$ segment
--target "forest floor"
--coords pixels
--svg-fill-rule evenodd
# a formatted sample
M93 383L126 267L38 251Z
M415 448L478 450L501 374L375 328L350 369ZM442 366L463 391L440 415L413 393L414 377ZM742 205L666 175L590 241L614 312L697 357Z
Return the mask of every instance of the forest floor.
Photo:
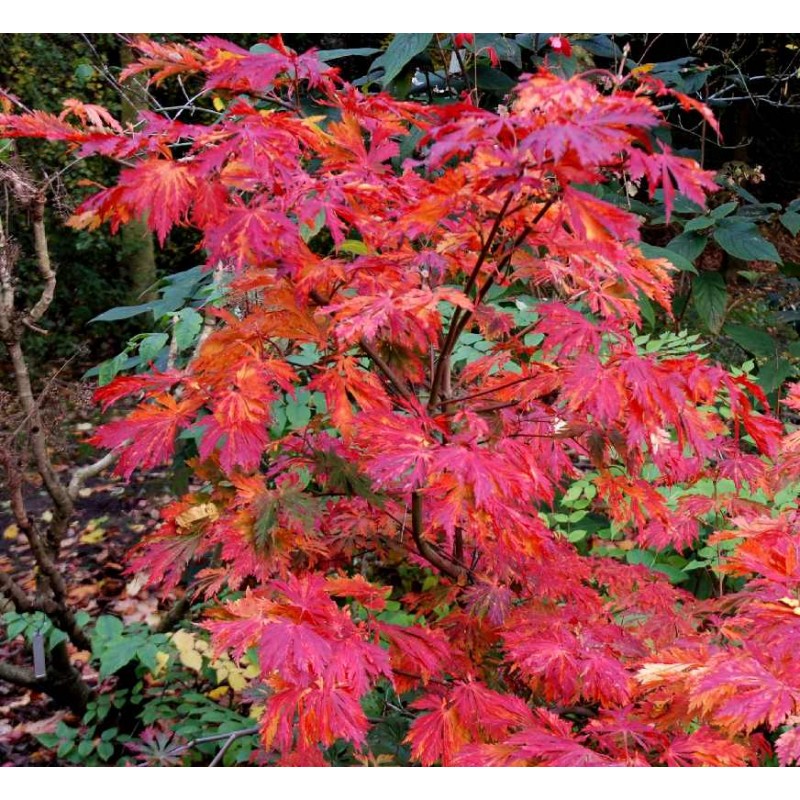
M165 488L165 476L149 474L146 478L134 476L129 484L109 475L92 480L81 492L77 502L75 518L62 542L60 567L69 584L69 597L75 611L83 610L95 617L99 614L112 614L127 622L156 622L159 616L158 599L143 587L141 579L126 573L126 559L132 547L155 526L159 517L159 509L171 496ZM57 707L46 695L0 682L0 766L57 765L55 753L39 744L35 735L53 732L60 721L76 724L75 716ZM11 574L28 590L34 583L34 566L27 542L14 524L6 499L0 496L0 570ZM10 642L0 636L0 660L21 666L30 666L30 653L20 635ZM47 521L49 504L47 494L30 486L27 497L29 514ZM97 674L89 663L89 653L73 652L74 659L91 686L97 683ZM86 430L86 423L76 423L82 427Z

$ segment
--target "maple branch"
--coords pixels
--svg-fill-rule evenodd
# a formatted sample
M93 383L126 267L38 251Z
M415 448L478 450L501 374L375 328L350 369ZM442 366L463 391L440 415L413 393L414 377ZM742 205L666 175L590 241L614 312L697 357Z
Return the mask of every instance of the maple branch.
M382 357L375 347L367 339L362 337L358 340L358 345L375 364L398 393L407 401L411 401L414 397L402 380ZM318 306L325 306L329 304L331 300L327 300L315 289L311 289L309 295Z
M466 571L457 564L451 561L423 538L423 498L419 490L412 492L411 532L418 551L428 561L442 572L456 581L465 576Z
M495 387L491 387L477 391L471 394L459 397L442 400L433 405L440 405L445 406L456 403L469 401L485 395L492 394L514 386L527 381L532 380L538 376L532 375L528 375L513 380Z
M520 246L553 204L556 198L549 198L537 213L532 222L525 226L501 260L496 270L498 274L508 267L515 251ZM455 336L456 341L461 334L479 306L483 301L494 283L494 275L489 275L479 291L472 309L464 312L458 324Z
M429 408L436 404L449 364L449 358L458 339L475 310L485 297L493 283L493 276L489 276L477 295L473 309L469 310L456 309L453 314L447 336L441 350L431 385L429 400ZM464 287L463 293L468 296L477 282L482 267L486 260L515 193L509 192L480 251L474 267ZM509 264L514 252L553 204L556 198L549 198L533 219L516 238L513 244L496 269L501 270Z
M449 364L449 356L455 344L457 336L456 331L460 320L461 308L455 308L448 332L441 350L431 384L429 399L429 408L436 401L444 377L444 373ZM499 231L503 219L514 195L510 191L495 219L489 234L482 247L472 271L464 287L463 293L468 296L476 282L481 269L488 255L495 238Z
M464 541L463 530L460 526L455 529L453 552L452 559L458 563L463 563L464 551Z
M399 377L385 360L380 355L374 346L362 337L359 341L359 346L366 353L395 389L405 400L409 401L413 399L413 395L407 388Z

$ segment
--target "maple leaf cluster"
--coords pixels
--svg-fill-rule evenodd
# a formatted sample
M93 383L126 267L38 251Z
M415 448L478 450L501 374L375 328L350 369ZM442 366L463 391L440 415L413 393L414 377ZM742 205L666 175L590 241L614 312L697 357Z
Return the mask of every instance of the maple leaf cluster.
M559 77L544 70L522 79L507 108L492 112L466 102L436 108L358 91L310 52L299 56L276 38L257 54L210 36L192 45L138 41L140 59L126 70L158 82L178 75L224 103L206 125L144 113L137 127L124 129L102 109L70 100L63 114L0 115L1 135L62 140L79 156L103 155L126 163L116 184L93 195L76 211L71 224L89 228L143 217L162 242L176 225L197 229L207 266L231 276L224 302L205 310L214 326L186 367L119 378L96 392L104 406L135 395L137 409L99 429L94 444L119 451L118 474L171 463L178 435L188 432L199 442L193 464L198 488L166 508L161 527L139 545L132 564L168 591L193 559L203 562L197 588L212 598L224 588L242 593L216 610L206 623L216 646L238 654L255 647L268 695L263 719L263 747L282 764L322 764L324 748L341 739L365 754L372 724L361 703L376 686L387 684L409 701L411 758L422 765L738 765L759 763L773 748L784 765L800 757L800 675L793 654L800 639L800 560L796 513L771 514L768 504L688 494L673 504L668 489L712 476L762 490L766 498L798 477L800 442L770 416L760 388L696 354L675 358L640 352L634 340L642 296L671 313L671 263L642 255L637 217L595 190L623 177L663 196L668 211L677 193L702 204L714 177L654 137L664 120L653 99L654 83L630 84L625 76ZM628 545L682 551L698 543L704 514L725 521L709 543L733 542L720 570L744 579L738 594L702 602L655 570L582 551L548 527L541 514L588 466L595 471L596 502ZM318 392L324 401L306 425L276 428L277 406L302 392ZM461 356L466 340L483 343L471 358ZM315 113L304 113L301 96L313 99ZM796 386L786 402L800 407Z

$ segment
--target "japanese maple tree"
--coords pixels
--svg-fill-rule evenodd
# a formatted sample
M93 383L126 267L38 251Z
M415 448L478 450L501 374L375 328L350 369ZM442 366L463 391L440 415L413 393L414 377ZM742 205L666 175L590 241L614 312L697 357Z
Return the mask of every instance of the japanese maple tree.
M98 429L94 444L117 451L120 475L172 462L178 436L198 442L192 464L199 487L165 509L162 527L142 542L131 564L169 591L192 559L203 562L196 589L212 598L224 589L240 592L218 606L205 623L217 647L239 655L255 647L267 692L261 730L266 759L283 764L324 764L324 749L341 739L368 758L372 725L362 701L378 687L389 685L409 702L411 758L422 765L737 765L758 763L771 753L770 732L782 764L800 757L800 672L792 655L800 639L800 562L796 511L771 515L767 499L798 475L800 441L771 416L759 387L698 355L642 353L635 341L642 297L671 313L671 263L642 254L637 217L600 190L616 180L672 205L678 193L700 205L716 184L696 162L673 152L655 133L665 123L654 99L668 91L655 80L601 72L565 79L544 70L523 79L505 106L493 111L465 102L435 107L360 92L310 52L298 56L276 38L256 53L212 37L190 45L139 41L140 58L125 73L198 82L201 100L190 122L146 112L135 128L123 129L104 109L70 100L59 118L42 113L0 116L1 135L62 140L80 156L103 155L124 163L117 183L92 195L75 213L73 225L90 228L144 217L163 243L175 225L197 229L206 266L228 279L223 301L205 308L211 330L186 365L121 377L96 392L104 407L130 396L140 398L135 411ZM673 585L663 573L585 550L548 526L541 513L590 468L596 508L608 515L623 546L682 551L699 543L701 517L713 510L720 524L709 545L732 540L720 570L742 578L740 592L704 601ZM763 491L764 504L686 494L675 504L669 490L712 476ZM299 397L314 398L305 417L287 421L284 409ZM674 100L713 119L696 101L673 92ZM800 408L797 386L787 402Z

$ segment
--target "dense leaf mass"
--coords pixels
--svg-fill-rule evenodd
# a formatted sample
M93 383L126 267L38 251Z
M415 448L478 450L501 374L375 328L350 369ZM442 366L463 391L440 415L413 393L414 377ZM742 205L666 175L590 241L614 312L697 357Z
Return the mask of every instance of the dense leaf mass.
M167 508L161 529L141 543L133 563L155 584L174 586L190 559L204 559L198 585L211 597L226 588L241 594L218 607L207 623L216 646L239 654L255 647L267 692L262 744L280 763L323 764L323 749L340 739L368 751L372 724L361 703L377 686L389 684L408 701L410 757L422 765L739 765L759 762L770 747L764 735L782 731L775 750L783 765L799 758L800 551L797 512L771 513L772 494L798 478L798 440L770 416L760 388L699 356L643 353L634 342L643 297L671 313L670 262L642 254L636 216L598 196L597 187L621 178L663 195L668 211L677 193L703 204L713 176L659 142L652 131L664 123L653 96L664 87L603 73L565 79L545 71L523 78L507 106L494 113L466 102L435 108L345 86L313 53L297 55L276 38L255 54L213 37L192 45L139 42L140 60L126 72L195 82L220 111L191 124L146 113L137 127L123 130L103 109L73 102L60 117L0 115L2 135L61 140L82 156L97 154L125 161L118 183L88 199L72 219L78 227L117 226L142 215L163 242L175 225L198 229L207 263L228 281L224 300L206 310L210 325L186 368L120 378L97 393L106 405L136 395L137 409L100 429L95 443L120 451L119 474L171 462L177 435L195 439L198 488ZM594 509L607 514L621 549L683 550L698 543L700 519L714 514L720 573L740 578L738 593L701 602L656 570L581 547L550 528L540 512L591 468ZM686 493L675 503L669 491L710 477L760 490L763 503ZM321 396L307 417L278 417L310 392ZM786 402L800 408L796 386Z

